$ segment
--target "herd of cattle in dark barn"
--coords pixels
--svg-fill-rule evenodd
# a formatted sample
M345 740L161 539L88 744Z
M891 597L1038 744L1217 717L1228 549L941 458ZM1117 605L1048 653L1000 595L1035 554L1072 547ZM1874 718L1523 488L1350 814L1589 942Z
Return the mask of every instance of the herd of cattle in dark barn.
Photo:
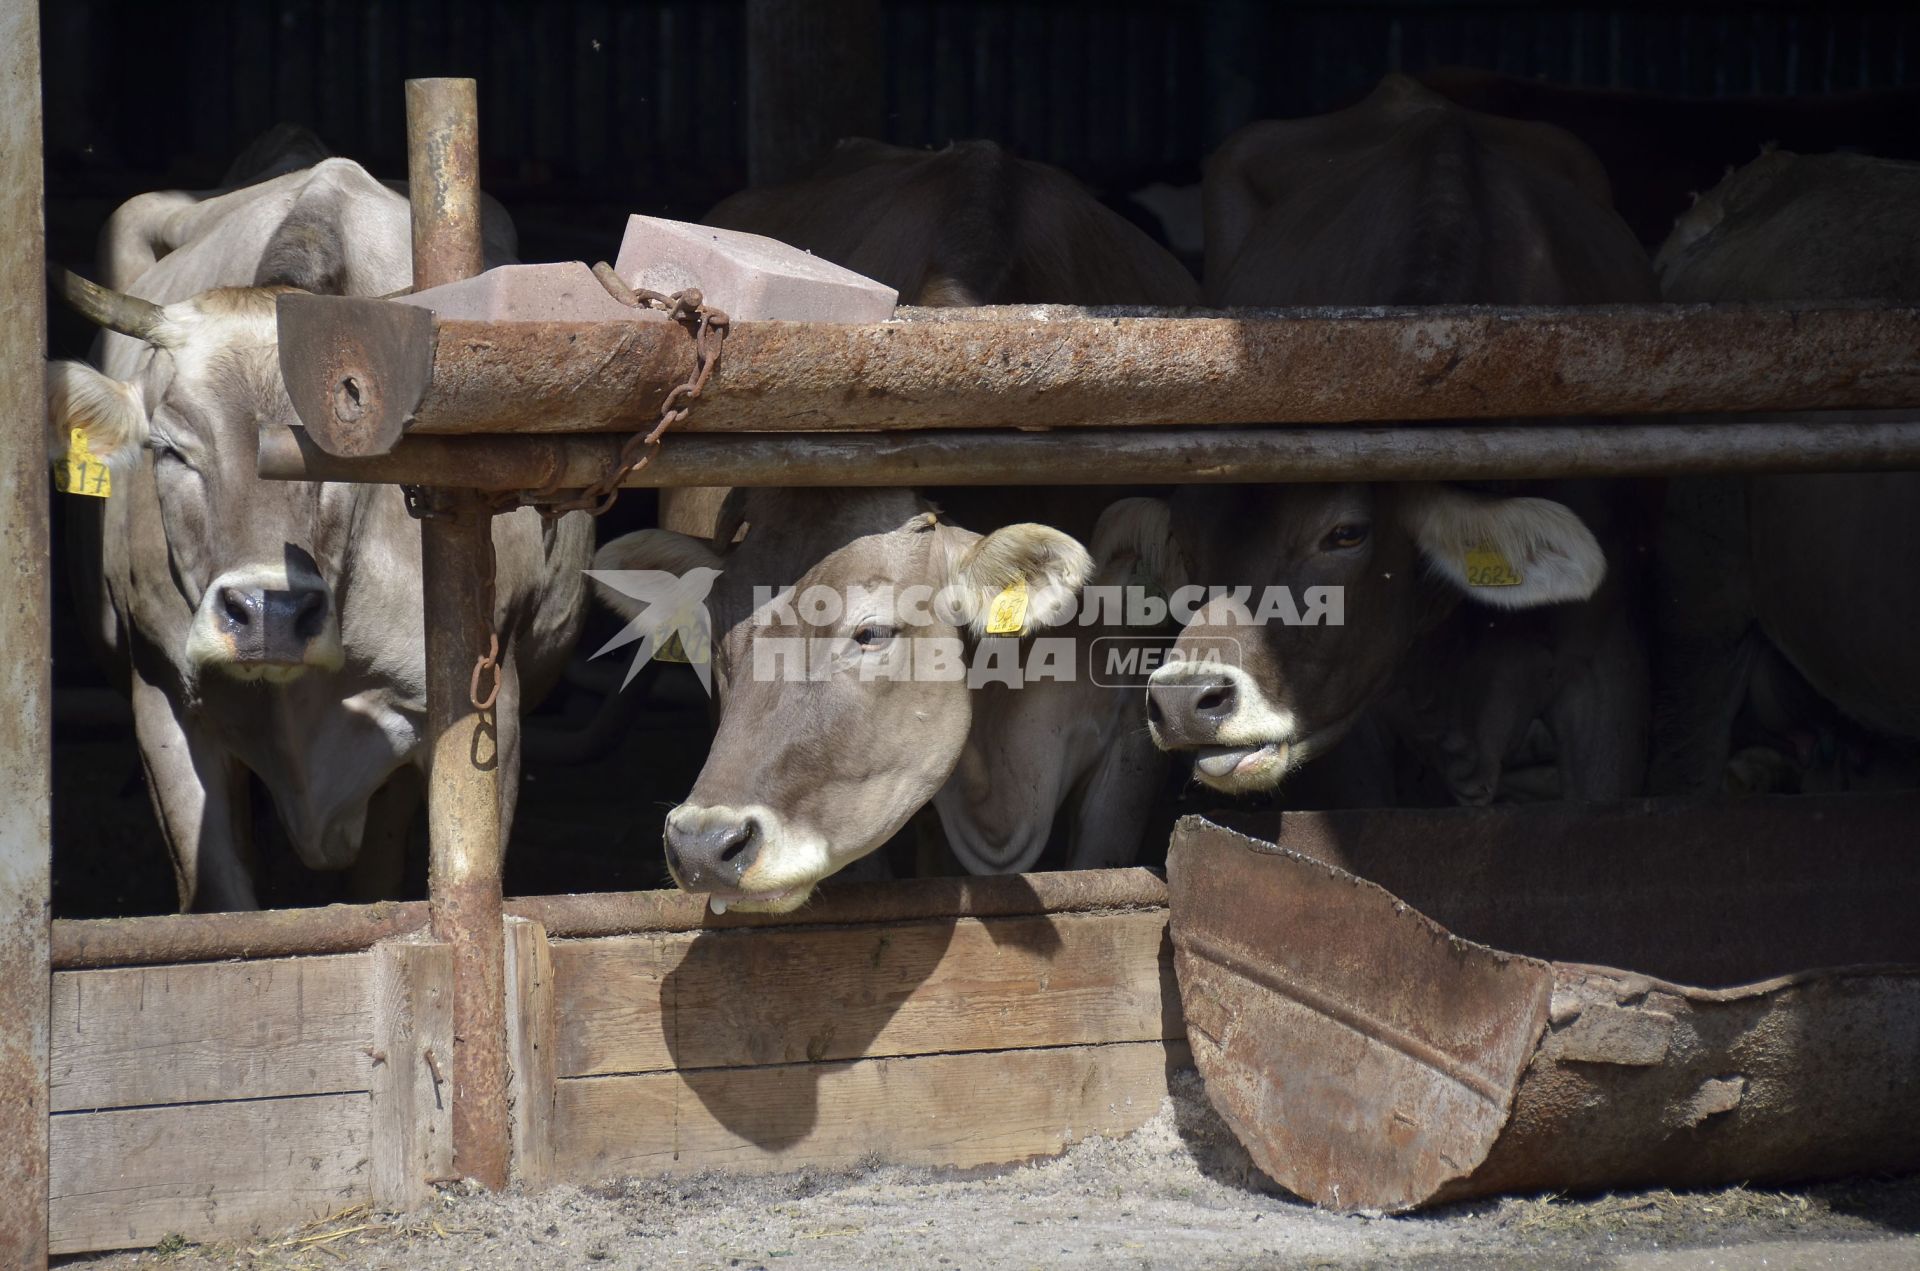
M1910 472L1542 482L980 489L674 490L601 519L523 509L496 518L497 597L510 894L679 884L733 908L789 910L830 874L997 872L1157 862L1175 814L1237 801L1277 807L1382 807L1913 788L1920 779L1920 481ZM111 493L62 499L71 612L62 619L56 906L66 916L420 895L424 881L425 674L418 532L398 487L268 482L254 475L259 428L295 422L275 356L274 298L284 289L379 297L409 285L407 198L294 120L237 156L219 190L145 192L114 209L66 298L104 331L91 359L49 363L52 452L101 466ZM1199 188L1158 202L1199 208L1199 276L1173 249L1184 231L987 138L927 149L848 139L803 179L728 196L704 221L781 240L885 284L912 305L1345 306L1920 301L1920 163L1888 120L1920 116L1905 91L1803 99L1687 100L1454 71L1382 77L1338 111L1245 124L1207 157ZM624 660L589 656L640 610L586 571L712 572L712 701L687 667L652 663L623 692ZM885 674L911 640L1030 641L1070 639L1077 674L1022 685ZM807 588L955 594L954 611L918 617L851 603L824 617L782 603ZM836 642L837 673L798 681L757 674L760 641L793 635ZM1073 609L1091 589L1206 597L1143 630ZM1246 596L1337 594L1337 621L1248 620ZM1144 640L1161 669L1119 682L1091 674L1098 644ZM488 203L488 265L519 258L511 207Z

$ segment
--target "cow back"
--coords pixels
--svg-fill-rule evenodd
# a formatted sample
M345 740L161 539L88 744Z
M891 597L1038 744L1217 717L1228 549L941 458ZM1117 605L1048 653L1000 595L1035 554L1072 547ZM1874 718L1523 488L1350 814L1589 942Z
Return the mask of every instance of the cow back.
M1654 286L1644 253L1611 206L1606 176L1595 157L1573 136L1549 125L1503 119L1463 109L1403 77L1391 76L1360 105L1325 117L1256 123L1233 135L1208 162L1205 180L1208 299L1222 305L1537 304L1624 302L1653 298Z

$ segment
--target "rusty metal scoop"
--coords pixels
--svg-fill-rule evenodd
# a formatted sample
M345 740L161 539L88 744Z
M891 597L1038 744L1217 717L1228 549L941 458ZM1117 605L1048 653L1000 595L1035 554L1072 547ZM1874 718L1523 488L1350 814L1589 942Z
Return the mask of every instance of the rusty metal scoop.
M1190 1044L1210 1099L1263 1170L1291 1191L1332 1210L1391 1211L1501 1191L1731 1183L1920 1167L1920 801L1907 796L1753 801L1721 808L1638 803L1603 809L1534 808L1281 815L1276 845L1195 816L1177 825L1168 860L1172 941Z

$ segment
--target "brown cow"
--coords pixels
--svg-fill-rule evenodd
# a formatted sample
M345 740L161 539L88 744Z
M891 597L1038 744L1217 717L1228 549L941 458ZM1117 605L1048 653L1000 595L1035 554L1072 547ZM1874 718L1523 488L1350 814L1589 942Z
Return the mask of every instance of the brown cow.
M1651 783L1656 792L1712 792L1723 785L1735 716L1744 709L1762 734L1812 762L1815 735L1838 736L1841 750L1859 747L1855 734L1920 740L1920 659L1913 637L1920 624L1920 472L1878 472L1672 481L1658 559L1659 709ZM1869 300L1920 303L1920 164L1848 155L1804 156L1774 150L1731 174L1683 217L1656 260L1665 294L1670 300L1793 303ZM1892 784L1912 785L1917 771L1911 762L1893 765ZM1839 716L1807 700L1801 677ZM1861 774L1842 772L1838 783L1851 786Z
M1158 763L1120 693L1086 680L1029 684L974 714L988 687L887 677L914 654L945 642L970 657L980 648L986 605L1011 583L1024 582L1033 598L1023 632L1044 627L1042 595L1066 597L1128 549L1117 538L1106 562L1095 562L1069 534L988 513L985 536L960 528L913 490L737 491L716 526L705 515L678 523L693 534L646 530L603 546L595 564L604 569L721 569L711 597L719 725L712 752L689 798L668 817L668 865L683 888L712 893L717 904L784 911L802 903L819 880L880 846L918 809L933 800L962 863L981 873L1031 867L1062 805L1130 822L1132 837L1100 830L1082 835L1076 864L1108 863L1131 856ZM1191 304L1198 289L1178 263L1057 170L1014 159L992 143L962 143L934 153L850 141L809 181L730 198L709 220L778 237L895 287L909 302ZM763 626L753 620L755 587L804 593L815 585L840 593L891 586L897 598L870 611L852 606L831 621L781 614ZM756 657L792 639L842 642L832 678L803 684L755 677ZM952 585L972 600L952 619L915 620L896 609L898 592ZM1062 505L1049 492L1021 491L1013 501L1054 521ZM979 497L956 491L942 503L983 508ZM1085 725L1094 737L1062 746L1062 735ZM603 589L613 606L632 613L631 603Z
M1344 598L1340 624L1248 623L1258 612L1230 595L1209 603L1186 625L1177 648L1187 659L1156 672L1149 689L1150 724L1162 747L1195 751L1200 780L1229 792L1271 789L1291 770L1329 750L1375 710L1445 775L1454 798L1481 803L1494 796L1503 759L1544 716L1557 740L1564 793L1596 798L1637 790L1644 770L1645 664L1622 578L1575 507L1545 498L1474 493L1449 484L1348 484L1184 489L1172 499L1172 538L1190 584L1288 590L1298 611L1317 587ZM1472 114L1396 75L1355 108L1322 118L1252 125L1231 138L1207 166L1208 296L1224 305L1556 303L1648 300L1653 291L1646 257L1608 205L1605 175L1580 143L1553 128ZM1393 797L1377 765L1364 763L1341 797L1361 802ZM1573 492L1582 509L1607 505L1590 491Z
M1559 126L1589 146L1607 170L1621 216L1649 248L1661 243L1692 199L1765 145L1820 152L1849 148L1891 157L1920 159L1920 132L1912 124L1920 115L1920 88L1897 88L1816 96L1719 97L1703 98L1602 88L1568 86L1470 68L1448 67L1421 74L1420 82L1470 110Z

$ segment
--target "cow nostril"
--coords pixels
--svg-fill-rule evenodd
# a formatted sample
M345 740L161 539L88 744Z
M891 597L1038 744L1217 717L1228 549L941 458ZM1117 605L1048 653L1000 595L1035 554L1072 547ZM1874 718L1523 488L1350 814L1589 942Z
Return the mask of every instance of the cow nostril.
M318 636L323 626L327 611L327 598L324 592L314 590L303 594L298 603L294 619L294 631L299 638L310 640Z
M1236 694L1232 682L1221 682L1205 686L1197 696L1195 704L1196 711L1207 716L1218 716L1228 714L1233 710Z
M749 817L731 830L722 846L719 859L722 864L733 865L756 845L759 835L759 825ZM751 862L750 855L747 861L740 861L741 869Z
M1147 695L1147 712L1149 724L1157 728L1164 727L1165 722L1164 713L1157 694L1150 691Z
M251 621L251 610L240 593L233 588L222 586L219 592L219 603L228 620L236 627L246 627Z

